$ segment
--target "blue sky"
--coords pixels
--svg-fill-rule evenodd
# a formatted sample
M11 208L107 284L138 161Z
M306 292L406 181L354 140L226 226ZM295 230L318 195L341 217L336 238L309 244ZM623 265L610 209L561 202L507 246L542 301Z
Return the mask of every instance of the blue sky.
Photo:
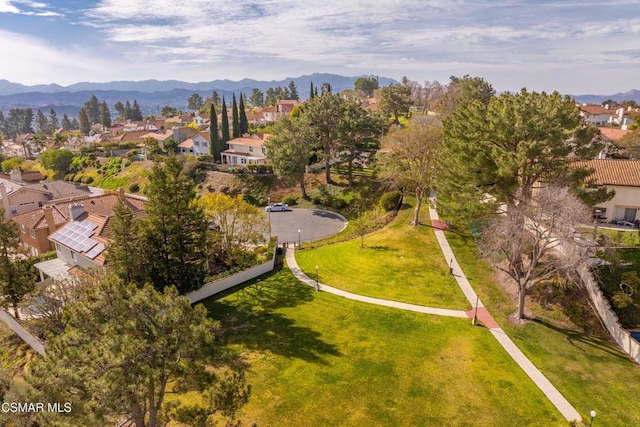
M103 82L116 80L173 79L195 82L223 79L239 80L246 77L262 80L276 80L317 72L328 72L346 75L372 74L400 79L405 76L418 81L448 81L449 75L468 75L485 77L497 90L517 90L522 88L577 94L610 94L640 87L640 0L579 1L554 0L474 0L253 0L74 0L60 1L0 0L0 78L25 84L54 83L65 85L81 81Z

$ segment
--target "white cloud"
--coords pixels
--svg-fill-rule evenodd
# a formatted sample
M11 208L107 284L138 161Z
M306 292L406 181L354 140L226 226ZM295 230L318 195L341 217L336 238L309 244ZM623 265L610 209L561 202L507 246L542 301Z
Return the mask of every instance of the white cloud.
M58 16L62 16L60 13L49 10L43 10L51 8L49 4L45 3L28 0L0 0L0 13L6 13L45 17ZM26 11L25 7L30 8Z

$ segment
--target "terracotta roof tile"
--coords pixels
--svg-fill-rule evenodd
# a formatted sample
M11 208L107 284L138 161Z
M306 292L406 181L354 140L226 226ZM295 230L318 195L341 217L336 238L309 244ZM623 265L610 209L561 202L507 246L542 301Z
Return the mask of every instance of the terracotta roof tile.
M640 160L612 159L593 159L595 160L577 161L570 165L575 168L588 169L594 170L593 174L587 178L597 185L614 185L640 187Z
M616 141L623 137L627 132L628 134L628 130L623 130L619 128L601 127L600 126L600 131L602 135L612 141Z
M580 111L591 115L610 114L609 110L605 109L603 106L595 104L590 104L586 105L580 105L579 107Z

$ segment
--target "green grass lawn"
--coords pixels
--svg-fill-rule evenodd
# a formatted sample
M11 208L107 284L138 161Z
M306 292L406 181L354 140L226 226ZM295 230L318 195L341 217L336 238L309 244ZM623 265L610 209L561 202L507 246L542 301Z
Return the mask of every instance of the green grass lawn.
M640 367L629 360L627 356L609 342L580 333L561 323L540 317L521 326L512 325L505 317L515 311L516 307L497 284L491 267L477 255L477 249L468 231L455 229L446 235L457 258L475 290L496 319L516 344L584 417L588 420L588 414L592 409L597 411L596 426L623 426L640 425L640 406L637 401L640 394Z
M613 245L626 246L636 246L640 245L640 230L631 228L623 229L606 228L606 225L600 225L597 230L597 236L605 236ZM582 228L581 231L582 235L586 238L593 238L593 228Z
M360 238L314 249L297 252L296 258L300 268L312 277L316 275L315 265L319 266L320 281L343 290L374 297L428 306L447 308L468 309L469 305L454 279L449 273L449 268L443 257L431 228L427 225L416 227L410 225L413 213L412 206L407 205L393 222L381 230L364 237L365 249L360 248ZM427 207L424 206L421 218L425 224L429 224Z
M239 415L245 425L284 426L321 426L338 425L361 426L470 425L487 426L564 426L566 422L550 403L505 352L485 328L471 326L467 320L425 315L366 304L324 293L315 293L312 288L299 283L287 269L278 272L234 294L217 301L209 300L206 305L214 318L221 320L223 327L219 337L226 347L240 353L247 366L247 378L253 389L250 401Z

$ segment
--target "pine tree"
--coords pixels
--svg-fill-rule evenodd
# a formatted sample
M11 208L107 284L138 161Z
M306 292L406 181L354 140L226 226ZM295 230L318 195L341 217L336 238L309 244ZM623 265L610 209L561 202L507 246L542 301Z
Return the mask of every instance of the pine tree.
M239 119L240 135L244 135L244 134L248 133L248 121L245 109L244 100L244 98L242 94L240 95L239 106Z
M223 95L222 106L221 129L221 133L222 137L221 142L223 145L230 140L229 125L228 114L225 99Z
M207 224L202 210L195 202L197 194L192 179L183 173L183 165L174 157L167 158L163 167L157 164L153 169L146 188L148 199L145 208L146 218L142 225L145 259L151 260L147 266L147 274L155 288L161 290L168 286L173 285L183 294L199 288L203 283L206 272L206 242Z
M0 294L4 298L0 298L2 304L13 308L15 316L19 318L18 305L24 295L32 290L34 281L30 276L27 264L22 260L15 260L25 255L25 252L20 245L19 236L19 230L14 222L10 222L0 221ZM0 208L0 218L4 218L4 209Z
M48 121L46 117L42 111L38 110L36 114L36 120L37 132L40 133L46 133L48 128Z
M58 129L60 125L57 116L56 112L52 107L49 112L48 123L48 133L52 134Z
M100 122L103 126L103 130L106 130L107 128L111 127L111 117L109 108L106 102L104 100L100 105L99 114L100 112Z
M107 267L112 271L125 283L136 283L138 286L144 284L148 279L145 266L148 263L140 258L145 254L142 250L142 237L139 220L135 217L133 212L125 202L120 200L114 208L114 216L110 223L112 238L107 250Z
M91 127L87 113L85 108L84 107L80 109L78 118L80 130L83 134L87 135L90 133Z
M288 99L294 100L298 100L299 98L297 88L294 81L292 80L291 80L288 86Z
M238 108L236 100L235 93L233 93L232 106L232 132L233 138L237 138L241 136L239 120Z
M64 114L63 117L61 124L62 128L66 131L74 129L72 123L66 114Z
M143 116L140 108L136 100L134 100L133 105L131 111L131 120L134 121L141 121L143 120Z
M215 109L215 105L213 102L211 105L210 120L210 140L209 153L214 157L214 161L219 162L221 159L221 143L218 131L217 114Z
M130 102L127 100L123 110L122 116L123 120L127 121L128 120L132 120L132 111Z

